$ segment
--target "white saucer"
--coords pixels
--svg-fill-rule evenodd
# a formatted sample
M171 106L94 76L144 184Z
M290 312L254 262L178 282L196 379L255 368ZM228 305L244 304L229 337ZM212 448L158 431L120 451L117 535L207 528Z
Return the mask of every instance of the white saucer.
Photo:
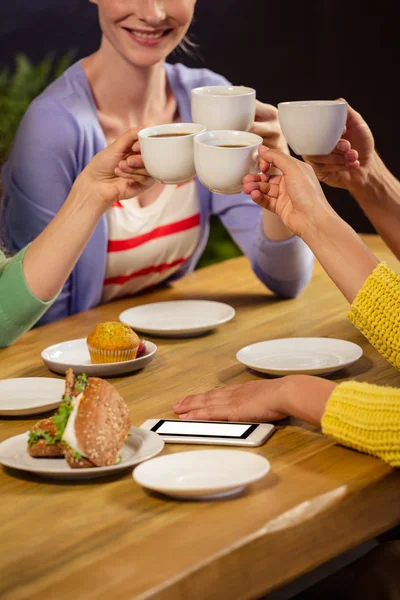
M260 372L274 375L305 374L326 374L343 368L357 361L363 354L362 348L354 343L342 340L329 338L285 338L256 343L243 348L237 353L236 358L248 367Z
M161 452L164 446L164 441L156 433L133 427L130 430L130 436L120 451L121 462L112 466L93 468L72 469L63 458L35 458L30 456L27 451L28 433L15 436L3 441L0 445L0 464L19 470L34 473L42 477L60 479L92 479L114 474L132 467L139 463L148 459Z
M231 320L236 315L233 307L220 302L201 300L181 300L179 301L157 302L133 307L124 311L119 315L119 319L133 328L146 333L168 337L183 337L201 334Z
M104 377L123 374L141 369L147 366L153 358L157 350L157 346L152 342L148 341L144 341L145 349L143 354L138 358L129 361L99 364L91 364L90 357L87 347L85 338L82 338L53 345L42 351L41 356L47 367L53 371L65 375L66 370L71 367L76 375L78 374L85 373L90 376L95 376Z
M136 468L133 473L133 477L137 483L148 489L177 498L202 499L209 499L222 497L238 493L247 485L263 477L270 469L270 462L262 456L250 452L235 450L199 450L166 455L152 460Z
M65 389L65 381L59 379L34 377L32 378L19 378L0 380L0 416L18 416L38 414L49 411L58 407Z

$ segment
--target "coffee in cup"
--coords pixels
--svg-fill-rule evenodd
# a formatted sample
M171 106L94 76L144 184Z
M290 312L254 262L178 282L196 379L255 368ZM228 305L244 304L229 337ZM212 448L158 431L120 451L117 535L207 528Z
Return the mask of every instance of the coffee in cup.
M256 93L254 89L242 86L207 86L203 87L195 88L191 91L191 105L192 117L195 122L204 124L207 130L231 130L248 131L251 127L255 118L255 109Z
M196 173L200 181L213 192L221 194L236 194L242 191L242 181L244 176L250 173L259 173L258 147L263 143L263 139L259 136L251 133L239 131L215 130L198 134L194 138L194 153Z
M138 134L142 156L146 170L153 178L166 184L180 184L191 180L195 175L193 139L196 134L205 131L205 126L194 123L175 123L171 124L159 125L140 130Z
M278 113L282 132L291 149L298 155L326 155L332 152L343 133L347 117L347 103L343 101L299 101L278 103Z

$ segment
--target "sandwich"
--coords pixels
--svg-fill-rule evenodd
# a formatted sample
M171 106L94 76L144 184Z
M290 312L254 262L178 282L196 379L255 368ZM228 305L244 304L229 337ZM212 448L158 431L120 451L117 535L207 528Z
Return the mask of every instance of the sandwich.
M28 453L33 457L41 458L46 458L64 457L64 448L62 442L62 436L67 422L73 408L72 405L75 383L77 387L76 391L87 383L88 379L85 374L75 380L72 370L70 368L66 374L65 392L58 410L52 417L40 420L32 429L29 434L28 441Z
M57 433L57 427L52 418L47 418L41 420L35 424L29 434L28 445L28 453L34 457L46 457L48 458L63 457L64 455L63 449L61 443L61 438Z
M35 425L30 433L28 443L28 451L31 456L42 457L63 455L71 468L80 468L110 466L119 462L119 453L127 438L131 424L129 410L125 402L114 387L106 381L99 378L82 375L75 377L71 368L66 373L66 387L62 402L56 414L51 418L40 421Z

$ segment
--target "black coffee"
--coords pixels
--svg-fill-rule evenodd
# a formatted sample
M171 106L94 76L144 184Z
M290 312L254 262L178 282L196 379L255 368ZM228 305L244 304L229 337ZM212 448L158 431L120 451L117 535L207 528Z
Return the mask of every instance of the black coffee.
M179 137L184 136L191 135L191 133L168 133L164 134L156 134L148 136L148 137L153 138L160 138Z
M239 148L248 147L252 144L216 144L216 147L229 148Z

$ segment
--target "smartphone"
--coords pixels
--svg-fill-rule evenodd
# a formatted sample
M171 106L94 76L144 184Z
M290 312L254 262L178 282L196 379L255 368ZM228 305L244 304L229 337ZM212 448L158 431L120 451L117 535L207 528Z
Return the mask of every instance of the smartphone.
M156 432L167 443L228 445L249 446L259 446L263 444L276 428L271 424L207 421L174 420L162 419L151 419L144 422L140 428Z

